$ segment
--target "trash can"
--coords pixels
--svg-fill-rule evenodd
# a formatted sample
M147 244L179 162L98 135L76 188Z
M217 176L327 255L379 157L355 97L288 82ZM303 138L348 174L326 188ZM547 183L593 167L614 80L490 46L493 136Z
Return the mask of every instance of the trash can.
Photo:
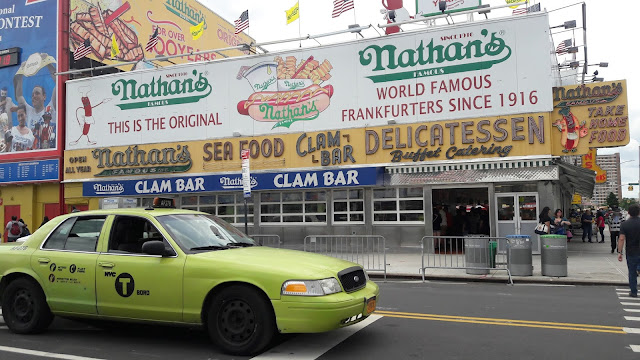
M465 239L465 267L470 268L477 268L475 269L466 269L466 274L481 275L489 274L490 260L489 262L490 254L489 239L480 237L468 236Z
M512 276L533 276L532 253L532 242L530 236L526 235L506 235L507 245L507 266Z
M567 239L565 235L541 235L541 271L543 276L547 276L564 277L568 276L567 263Z

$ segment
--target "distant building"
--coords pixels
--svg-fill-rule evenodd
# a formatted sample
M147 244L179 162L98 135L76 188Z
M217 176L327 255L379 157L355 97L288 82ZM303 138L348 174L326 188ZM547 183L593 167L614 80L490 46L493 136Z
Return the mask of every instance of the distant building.
M598 154L596 157L596 163L602 170L606 171L607 179L605 183L596 183L591 201L594 205L601 206L606 205L606 200L610 192L614 192L620 201L622 198L621 178L620 163L620 153L613 153L615 154L603 155ZM568 156L563 158L563 160L575 165L581 166L581 156ZM582 199L584 204L586 199Z

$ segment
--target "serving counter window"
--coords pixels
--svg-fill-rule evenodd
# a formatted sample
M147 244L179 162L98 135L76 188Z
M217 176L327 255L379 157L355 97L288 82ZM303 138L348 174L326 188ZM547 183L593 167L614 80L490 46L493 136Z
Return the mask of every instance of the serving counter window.
M181 208L205 212L217 216L226 221L234 225L244 225L244 201L243 194L225 193L219 194L205 195L195 195L183 196L181 199ZM253 216L254 208L252 198L248 198L248 223L253 225Z
M348 190L333 190L333 222L343 224L364 224L364 189L352 189Z
M378 224L403 223L424 224L425 219L424 212L424 196L422 187L401 187L399 188L382 188L373 190L373 223Z
M260 218L262 224L280 224L285 223L290 224L301 223L308 224L310 223L327 224L327 195L325 190L315 190L313 191L277 192L264 192L260 193Z

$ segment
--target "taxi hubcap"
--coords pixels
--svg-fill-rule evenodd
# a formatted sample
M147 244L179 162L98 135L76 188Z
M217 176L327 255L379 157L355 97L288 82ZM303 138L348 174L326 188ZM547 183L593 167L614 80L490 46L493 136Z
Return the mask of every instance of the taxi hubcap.
M27 290L21 289L16 294L14 298L13 305L13 311L17 319L18 320L24 323L29 322L33 316L34 303L33 299L31 295Z
M250 306L245 302L241 300L232 300L224 304L220 314L220 326L223 336L228 340L232 342L243 342L249 339L255 330L255 316Z

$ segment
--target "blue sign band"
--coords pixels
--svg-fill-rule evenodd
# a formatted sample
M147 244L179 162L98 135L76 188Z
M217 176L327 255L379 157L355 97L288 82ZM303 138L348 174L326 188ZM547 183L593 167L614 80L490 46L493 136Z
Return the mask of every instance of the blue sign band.
M51 181L59 180L59 159L53 159L51 160L44 160L9 163L0 163L0 183L17 182Z
M111 181L87 182L83 183L83 197L132 196L147 196L161 194L172 194L202 192L237 191L243 191L241 174L234 174L230 175L212 175L143 179ZM259 173L251 174L251 191L269 190L306 189L382 185L384 168L369 167L340 170L311 171L274 173Z

